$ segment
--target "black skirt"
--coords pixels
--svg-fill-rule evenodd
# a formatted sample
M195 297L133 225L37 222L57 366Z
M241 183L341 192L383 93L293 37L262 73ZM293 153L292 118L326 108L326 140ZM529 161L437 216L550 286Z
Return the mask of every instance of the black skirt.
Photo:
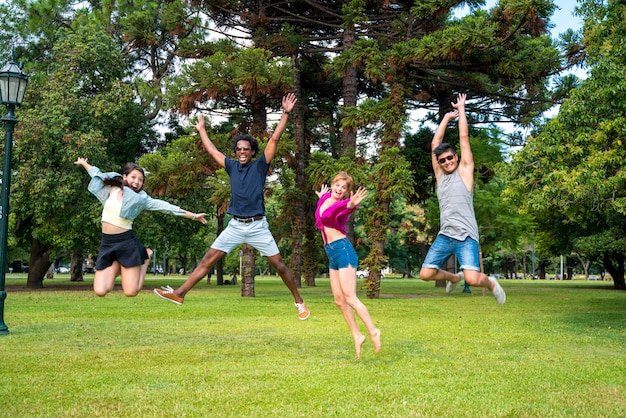
M102 270L112 265L114 261L118 261L123 267L131 267L143 265L149 257L146 249L136 236L132 229L120 234L102 234L101 243L95 267L98 270Z

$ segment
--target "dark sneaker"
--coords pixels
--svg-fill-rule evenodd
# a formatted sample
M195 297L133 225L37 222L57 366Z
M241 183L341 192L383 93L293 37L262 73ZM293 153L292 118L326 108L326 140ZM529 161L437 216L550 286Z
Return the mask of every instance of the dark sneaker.
M446 293L450 293L454 291L457 287L459 283L463 280L464 280L464 276L463 272L460 272L458 273L460 278L458 282L455 282L447 281L446 286Z
M494 289L493 287L492 293L495 298L496 299L498 304L504 304L506 300L506 295L502 287L501 287L496 279L492 277L488 277L490 281L495 284Z
M184 298L176 295L173 290L170 286L166 286L159 289L154 289L154 293L161 298L169 301L178 305L182 305L184 301Z
M310 316L310 312L305 303L303 302L301 303L295 303L295 305L298 310L298 316L300 320L306 320Z

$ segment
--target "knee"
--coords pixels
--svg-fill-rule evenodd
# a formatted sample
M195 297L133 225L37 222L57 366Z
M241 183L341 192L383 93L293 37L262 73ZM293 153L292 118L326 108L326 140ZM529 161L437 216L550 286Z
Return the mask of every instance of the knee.
M108 292L104 289L98 289L94 288L94 292L97 296L102 297L106 296Z
M349 306L347 304L345 299L343 298L335 298L334 301L335 305L340 309L342 310Z
M489 283L487 275L483 273L476 271L464 271L465 282L471 286L483 286Z
M287 267L285 263L281 261L277 262L272 263L272 266L281 277L284 277L290 275L290 271Z
M355 297L347 297L345 301L346 304L352 308L356 310L357 310L361 307L362 303L358 297L354 296Z
M425 280L429 280L436 274L437 270L430 268L421 268L419 275L420 279Z
M139 290L124 290L124 293L126 297L136 297L139 292Z
M211 249L210 249L203 257L200 263L200 265L204 266L204 267L208 268L212 267L214 263L222 257L225 253L218 252L217 250Z

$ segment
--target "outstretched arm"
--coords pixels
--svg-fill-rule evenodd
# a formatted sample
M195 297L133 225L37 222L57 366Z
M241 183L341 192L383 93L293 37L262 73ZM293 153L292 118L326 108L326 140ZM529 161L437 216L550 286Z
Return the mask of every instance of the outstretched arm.
M219 165L223 168L225 167L225 155L217 149L210 139L206 131L205 127L205 123L204 116L201 115L198 120L195 126L200 135L204 147L207 151Z
M293 109L297 100L297 99L294 93L290 93L283 97L282 101L283 113L279 122L277 126L266 147L264 152L267 163L271 162L275 155L278 143L282 134L286 127L288 119L289 114Z
M86 171L90 171L89 170L92 166L88 163L86 158L80 157L73 163L76 165L80 165L84 167Z
M206 213L195 213L187 211L181 208L181 211L184 211L185 213L184 217L191 219L196 220L202 223L202 224L206 224L207 220L205 219Z
M367 198L367 191L364 187L359 187L355 194L355 192L351 192L350 202L348 202L347 206L350 210L351 209L357 206L366 196Z

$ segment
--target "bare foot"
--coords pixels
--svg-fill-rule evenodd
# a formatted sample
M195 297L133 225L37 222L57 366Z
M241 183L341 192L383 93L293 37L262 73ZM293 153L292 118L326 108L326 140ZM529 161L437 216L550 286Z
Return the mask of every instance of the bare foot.
M357 359L360 359L361 357L361 352L362 346L366 340L366 337L363 335L358 336L360 337L355 338L354 342L355 344L356 355Z
M379 329L376 329L374 333L371 336L374 347L374 351L375 353L379 353L381 349L381 344L380 337L381 339L381 334Z

